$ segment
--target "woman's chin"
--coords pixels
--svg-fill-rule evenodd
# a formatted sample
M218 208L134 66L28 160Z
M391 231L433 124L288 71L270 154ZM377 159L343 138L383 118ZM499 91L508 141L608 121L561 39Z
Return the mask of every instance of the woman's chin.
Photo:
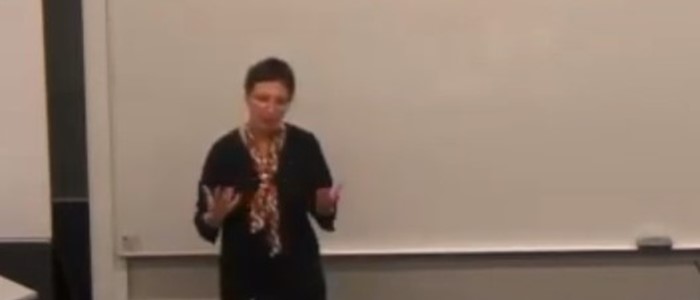
M254 124L254 127L261 131L268 132L272 132L280 130L281 126L283 123L283 121L279 121L275 120L276 121L266 121L256 122L256 124Z
M263 124L264 127L269 130L279 130L283 123L283 121L281 120L265 120Z

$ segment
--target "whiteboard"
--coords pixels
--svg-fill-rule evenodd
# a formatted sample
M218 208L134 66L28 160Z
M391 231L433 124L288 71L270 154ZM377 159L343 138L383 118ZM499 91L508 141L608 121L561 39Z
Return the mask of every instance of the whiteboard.
M42 2L38 0L27 1L21 0L0 1L0 65L0 172L0 242L47 242L51 236L51 227L48 138L47 132L45 76L42 13Z
M346 187L335 234L320 233L325 254L604 250L633 249L635 237L658 234L671 236L678 248L700 247L700 183L700 31L700 2L688 0L650 1L475 0L471 1L324 1L122 0L109 2L111 127L117 235L123 255L211 254L217 249L198 238L192 223L198 177L207 151L214 140L245 120L242 84L247 66L271 54L290 60L298 76L299 91L290 120L318 135L336 178L342 179Z

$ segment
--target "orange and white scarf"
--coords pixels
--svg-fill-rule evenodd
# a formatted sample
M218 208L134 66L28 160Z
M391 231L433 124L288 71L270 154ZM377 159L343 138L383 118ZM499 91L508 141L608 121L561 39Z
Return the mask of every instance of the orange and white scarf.
M281 252L282 248L279 232L279 226L280 214L278 208L278 190L274 179L277 173L279 165L279 157L285 138L286 133L283 125L281 130L274 135L271 145L265 149L260 149L254 135L247 127L243 127L242 134L243 140L249 151L254 161L254 166L259 178L260 182L257 190L253 196L250 207L249 217L251 233L258 233L262 231L266 234L266 239L270 248L270 256L275 256Z

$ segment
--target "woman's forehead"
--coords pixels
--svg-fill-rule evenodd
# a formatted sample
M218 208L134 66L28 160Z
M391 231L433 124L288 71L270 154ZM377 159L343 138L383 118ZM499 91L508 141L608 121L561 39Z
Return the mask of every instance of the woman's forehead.
M277 94L281 94L288 95L289 91L283 83L279 81L262 81L264 82L259 82L254 85L250 93L256 93Z

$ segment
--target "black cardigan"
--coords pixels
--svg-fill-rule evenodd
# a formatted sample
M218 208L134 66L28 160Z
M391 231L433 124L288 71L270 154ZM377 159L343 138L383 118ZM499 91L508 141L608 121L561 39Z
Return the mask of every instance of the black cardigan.
M259 184L252 159L237 128L217 140L211 148L206 158L198 188L198 197L194 222L200 236L213 244L220 235L221 240L220 267L221 299L246 299L252 297L282 299L325 299L325 284L321 266L318 241L310 221L309 215L325 230L333 232L335 216L319 216L315 211L316 189L332 186L332 178L319 143L312 133L291 124L285 124L287 132L285 141L281 151L276 182L278 190L278 206L280 214L280 236L282 244L282 253L274 258L269 257L269 249L263 233L251 234L248 222L249 200ZM243 195L242 202L224 221L220 229L213 228L204 222L203 217L207 207L202 185L212 188L219 186L232 186Z

